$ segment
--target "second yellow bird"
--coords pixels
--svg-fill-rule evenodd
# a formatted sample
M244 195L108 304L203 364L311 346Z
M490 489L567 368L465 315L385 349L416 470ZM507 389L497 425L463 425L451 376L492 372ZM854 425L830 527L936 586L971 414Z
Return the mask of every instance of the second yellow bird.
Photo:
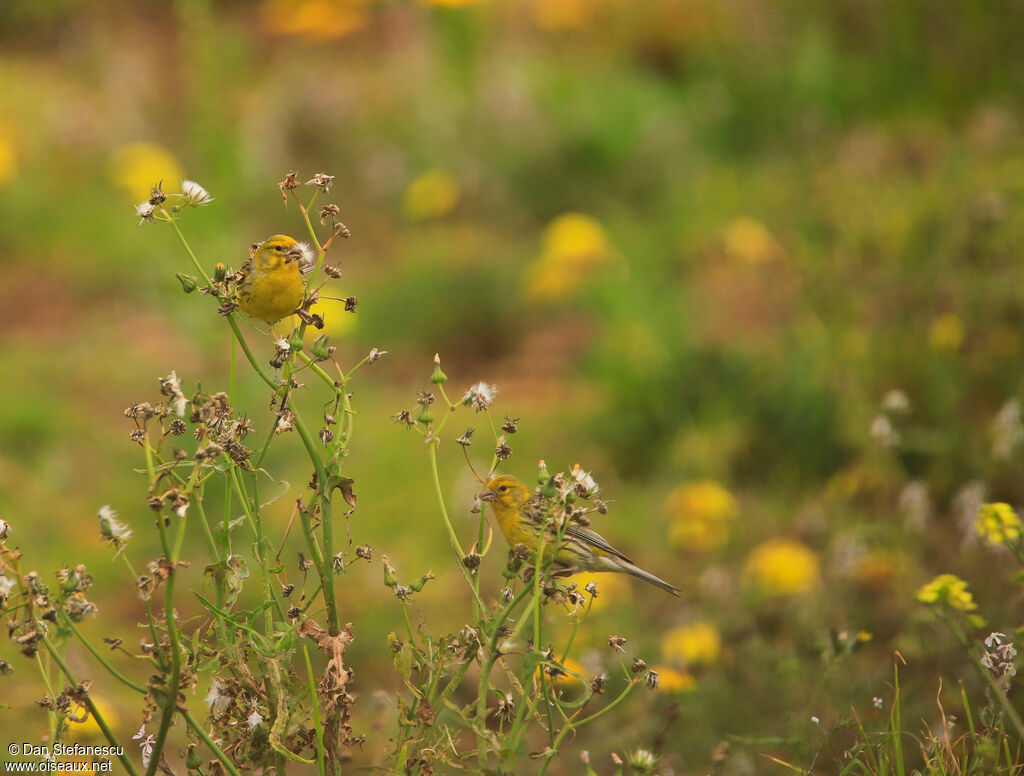
M239 307L251 317L271 324L295 312L302 302L306 290L300 264L306 253L306 248L289 236L279 234L269 238L258 246L251 257L241 268L242 277L237 286L237 299Z
M548 499L539 493L535 494L522 482L509 475L500 475L491 479L479 497L490 504L500 529L509 545L523 544L530 548L537 547L539 533L549 513ZM678 588L637 566L596 532L571 522L565 528L560 546L547 545L544 552L545 558L554 560L555 564L564 568L600 572L617 572L629 574L675 595L681 595Z

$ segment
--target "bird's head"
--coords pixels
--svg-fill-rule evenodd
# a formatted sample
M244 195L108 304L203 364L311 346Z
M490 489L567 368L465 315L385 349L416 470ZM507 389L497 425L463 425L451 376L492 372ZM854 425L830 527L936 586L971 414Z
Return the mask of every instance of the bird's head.
M271 237L258 245L253 256L254 266L260 270L273 270L300 260L306 255L307 249L300 243L288 236L279 234Z
M496 504L500 504L505 507L515 509L530 498L531 494L530 489L521 481L510 475L498 475L489 480L484 491L479 494L479 499Z

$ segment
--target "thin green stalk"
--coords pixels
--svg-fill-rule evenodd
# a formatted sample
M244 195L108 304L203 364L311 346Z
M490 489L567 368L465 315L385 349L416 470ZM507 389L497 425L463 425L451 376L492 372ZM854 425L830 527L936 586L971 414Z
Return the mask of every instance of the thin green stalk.
M86 694L84 698L84 702L108 743L119 751L123 750L101 713L90 696ZM41 642L66 678L71 685L78 686L79 682L46 635L41 637ZM131 776L139 776L133 764L124 754L118 754L117 756L122 765Z
M213 282L196 257L190 246L177 223L163 207L161 210L167 218L186 251L194 266L208 286L212 286Z
M309 689L311 697L311 705L317 740L316 754L318 769L320 776L325 776L324 748L323 739L323 728L320 715L319 700L317 695L314 675L307 645L303 645L303 653L309 679Z
M145 695L147 691L144 687L132 681L126 677L107 661L105 657L86 639L68 615L64 613L63 618L66 624L85 647L106 669L115 678L127 686L139 693Z
M448 532L451 546L456 556L457 565L462 573L473 594L474 600L474 621L479 620L481 613L486 610L473 581L473 577L462 561L465 555L448 515L441 487L436 455L437 442L435 441L428 445L428 452L431 464L431 469L437 498L444 523Z
M181 709L180 712L188 724L202 741L207 745L229 773L233 776L241 776L239 772L234 765L220 747L214 742L195 718L187 709Z
M632 680L618 697L602 709L574 723L568 721L559 732L552 745L551 750L541 768L538 776L544 776L552 760L558 752L562 741L569 732L588 724L594 721L613 709L622 702L637 684L638 680Z

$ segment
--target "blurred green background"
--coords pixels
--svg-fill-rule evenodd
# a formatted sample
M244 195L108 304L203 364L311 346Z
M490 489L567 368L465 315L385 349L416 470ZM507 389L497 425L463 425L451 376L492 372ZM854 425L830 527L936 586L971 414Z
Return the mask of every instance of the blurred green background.
M188 391L227 389L230 333L208 298L183 295L173 273L191 269L167 226L138 225L132 211L156 180L197 179L217 200L182 221L202 263L240 265L249 244L281 231L302 238L299 212L283 207L276 184L289 170L336 175L331 195L354 236L331 253L344 270L334 289L361 302L354 317L327 301L322 307L341 362L352 365L373 346L390 352L353 383L358 419L349 468L360 497L350 534L388 556L406 578L437 572L416 607L435 634L464 625L469 605L437 514L422 441L388 420L413 404L439 351L454 394L480 380L499 385L498 413L522 418L507 470L529 479L540 456L562 470L579 460L615 503L596 528L650 569L685 589L682 601L624 579L600 577L601 601L578 639L577 659L589 671L605 671L612 632L663 674L659 693L631 696L627 713L576 736L558 762L563 772L582 772L576 752L587 749L598 772L609 772L611 751L660 746L663 773L705 773L720 741L732 749L712 766L733 775L768 771L762 752L823 767L842 752L851 708L868 721L884 720L894 649L903 655L904 718L935 722L938 680L973 682L963 657L912 600L919 584L946 570L968 578L993 629L1011 633L1020 624L1008 557L977 545L972 520L982 499L1022 504L1023 190L1024 5L998 1L521 0L378 2L367 0L131 3L114 0L0 3L0 221L3 225L0 294L0 506L30 567L49 579L62 564L85 562L96 576L93 636L132 635L141 609L131 581L98 540L95 509L109 502L136 531L130 551L138 566L158 552L124 406L158 398L156 378L176 369ZM375 559L339 578L339 595L357 638L350 649L366 765L381 761L398 683L384 640L401 616ZM37 673L5 643L17 673L0 681L0 723L13 740L35 740L46 725ZM465 541L471 542L473 482L452 439L445 442L443 479ZM282 534L296 490L308 478L296 438L281 438L266 468L294 487L269 513ZM104 682L97 686L126 737L138 727L142 709ZM242 368L238 401L266 429L268 399L257 379ZM483 567L489 595L500 590L501 547ZM73 666L100 679L84 651L72 650ZM250 343L269 359L271 343L247 328ZM831 672L835 650L858 649Z

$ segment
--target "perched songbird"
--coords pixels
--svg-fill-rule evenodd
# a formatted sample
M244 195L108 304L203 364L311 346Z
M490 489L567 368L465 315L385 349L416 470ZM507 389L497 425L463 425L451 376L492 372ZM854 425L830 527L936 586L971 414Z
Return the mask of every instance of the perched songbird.
M289 236L279 234L273 236L256 246L251 257L241 268L241 277L237 286L237 299L239 307L250 316L271 324L295 312L304 299L305 287L300 265L308 249Z
M509 475L499 475L491 479L479 498L490 503L501 531L509 545L523 544L531 549L537 546L539 532L549 514L549 499L540 493L534 494L524 483ZM545 559L553 557L556 564L565 568L601 572L618 572L630 574L677 596L681 593L676 587L637 566L594 531L571 522L565 526L562 543L556 549L553 544L545 547Z

